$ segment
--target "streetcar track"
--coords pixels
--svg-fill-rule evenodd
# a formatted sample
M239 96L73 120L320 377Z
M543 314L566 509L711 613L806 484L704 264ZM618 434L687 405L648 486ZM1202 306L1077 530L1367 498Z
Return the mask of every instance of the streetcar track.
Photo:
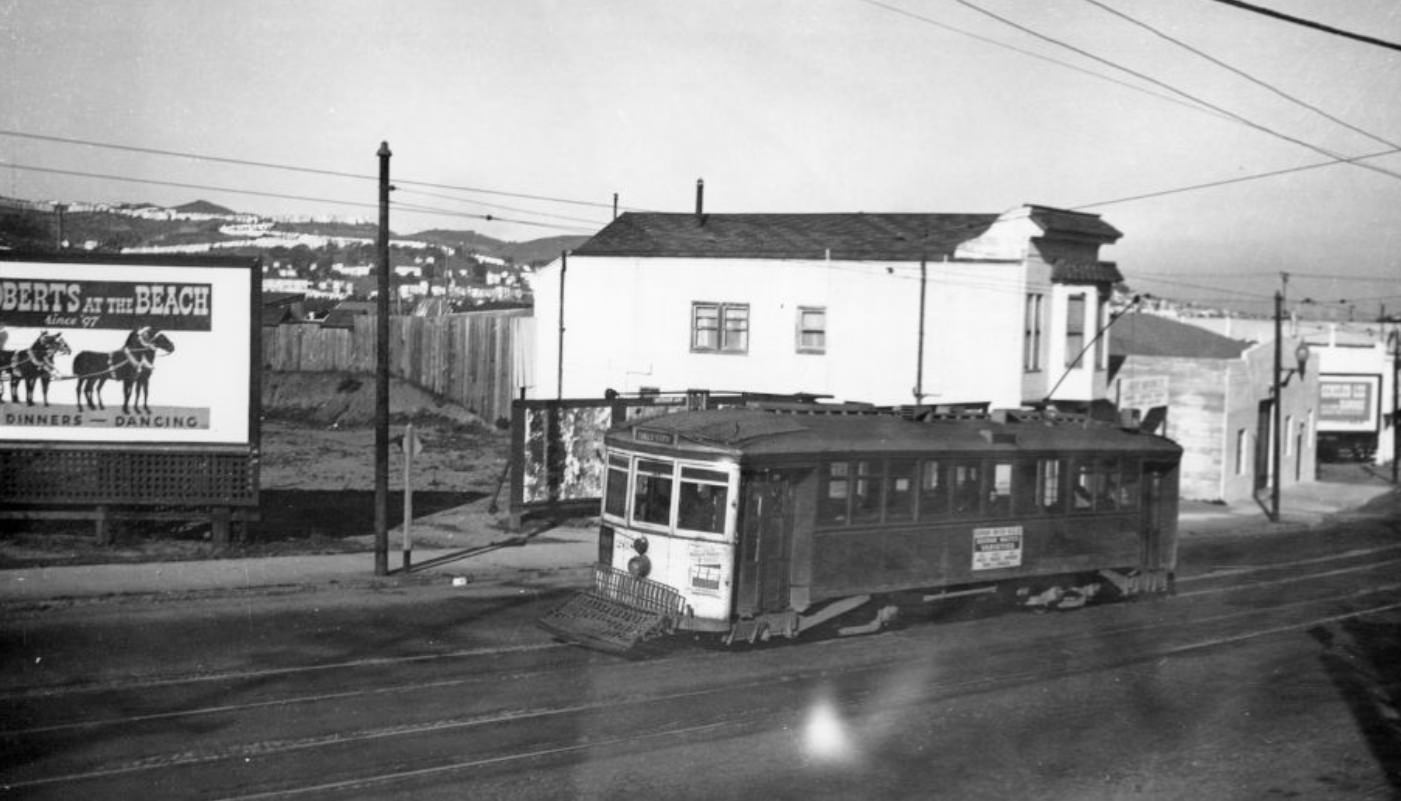
M19 736L127 725L137 723L249 711L265 708L317 703L467 685L488 681L501 681L500 674L487 677L473 676L425 682L419 681L392 686L270 699L262 701L185 709L114 718L84 720L18 729L0 729L0 736ZM439 660L558 649L572 647L563 643L552 642L491 649L472 649L445 654L421 655L409 657L365 659L339 663L161 679L106 687L107 692L215 681L242 681L328 670L403 664ZM1185 598L1248 591L1254 589L1326 578L1385 567L1401 560L1389 560L1318 573L1176 593L1174 597ZM557 669L553 668L516 672L509 678L520 678L544 675ZM1256 612L1252 611L1196 619L1200 622L1226 620ZM1100 628L1098 634L1116 634L1142 628L1138 626ZM96 686L64 692L42 693L42 697L101 691ZM1317 601L1307 600L1279 604L1270 609L1284 609ZM1368 590L1362 594L1401 588L1394 584ZM1332 559L1313 559L1302 563L1336 561ZM1328 600L1340 600L1354 596L1336 596ZM1367 554L1363 552L1348 554L1354 556Z
M1232 592L1236 592L1326 578L1358 572L1373 570L1401 563L1401 558L1316 573L1310 573L1297 576L1288 576L1276 579L1256 581L1245 585L1233 585L1174 593L1175 597L1184 598Z
M566 648L569 644L551 641L546 643L533 643L511 646L470 649L437 654L423 654L399 657L378 657L330 663L250 670L131 678L103 683L93 683L76 686L64 685L28 688L17 691L0 692L0 702L26 699L59 697L84 694L167 687L199 683L248 681L331 670L392 666L450 659L467 659Z
M1401 601L1367 609L1343 613L1155 650L1132 657L1099 661L1082 667L1027 671L939 684L886 699L883 707L904 707L912 703L928 703L953 700L960 697L1047 679L1062 679L1219 647L1317 626L1401 609ZM223 797L218 801L265 801L269 799L288 798L315 793L371 788L383 784L467 771L485 766L532 760L604 747L633 744L682 735L738 729L752 725L760 709L741 717L680 728L669 728L602 740L589 740L555 747L460 761L414 769L241 795ZM806 681L828 672L819 670L784 678L791 681ZM860 698L876 691L866 690L856 694ZM856 672L871 671L875 666L867 666ZM713 693L729 688L717 688Z
M1390 551L1401 551L1401 545L1388 545L1369 548L1359 548L1337 553L1326 554L1311 558L1290 560L1286 562L1244 565L1213 569L1208 572L1194 575L1177 577L1176 583L1200 581L1309 565L1354 558Z
M0 692L0 703L35 698L53 698L85 694L178 686L188 684L247 681L343 669L347 670L430 662L440 660L477 658L575 647L567 643L552 641L509 646L474 648L445 653L359 659L342 662L248 670L141 677L87 684L35 687ZM1389 551L1401 551L1401 545L1350 550L1346 552L1284 562L1223 569L1195 575L1177 577L1174 582L1179 585L1356 558ZM1187 597L1246 589L1291 581L1303 581L1347 571L1369 569L1401 561L1397 559L1342 570L1249 584L1173 593L1174 597Z
M430 735L456 730L504 724L661 702L674 702L759 687L806 682L823 678L835 672L830 668L817 668L778 676L763 676L744 682L640 696L602 698L585 704L496 711L472 716L284 741L267 741L230 747L206 753L183 752L100 769L6 783L2 786L11 789L93 780L156 770L265 756L271 754L377 741L395 737ZM920 692L923 697L933 700L1035 680L1093 672L1246 641L1277 634L1401 609L1401 601L1162 648L1128 658L1106 661L1091 659L1083 667L1028 671L935 684ZM243 796L239 799L271 798L324 790L370 785L400 778L459 770L596 747L600 740L582 744L474 760L323 785ZM1317 599L1304 599L1261 609L1246 610L1176 622L1185 629L1304 606L1325 605L1401 589L1401 582ZM1162 629L1161 620L1147 624L1106 628L1058 636L1061 642L1103 638L1107 634L1119 634ZM846 676L892 669L915 661L909 654L837 671ZM226 712L292 703L295 699L221 708ZM675 732L644 732L615 742L643 741ZM391 690L387 689L338 694L333 697L368 695ZM204 714L196 709L166 715L166 717ZM698 725L697 730L728 726L732 723Z

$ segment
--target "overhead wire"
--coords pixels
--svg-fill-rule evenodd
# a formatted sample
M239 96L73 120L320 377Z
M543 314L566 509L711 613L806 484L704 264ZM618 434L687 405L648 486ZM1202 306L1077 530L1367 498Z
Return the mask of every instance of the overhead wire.
M1288 101L1315 113L1340 126L1394 149L1401 149L1400 144L1359 127L1287 92L1197 48L1099 0L1084 0L1088 3L1131 24L1141 28L1160 38L1192 53Z
M864 3L935 26L947 31L979 41L1035 59L1047 62L1163 100L1216 116L1225 116L1218 112L1173 96L1160 94L1138 85L1064 61L961 28L937 20L879 0L859 0Z
M0 136L19 138L55 143L77 145L106 149L195 160L360 180L378 181L378 176L374 175L280 163L163 149L33 133L4 129L0 129ZM535 200L545 202L611 209L612 205L607 203L450 184L395 178L394 185L415 186Z
M1215 110L1241 124L1270 136L1301 146L1319 154L1394 178L1401 179L1401 174L1383 167L1361 161L1372 156L1348 157L1261 124L1140 71L1125 66L1059 39L1042 33L982 7L970 0L953 0L958 4L1038 39L1078 54L1084 57L1134 76L1208 108Z
M1272 9L1236 0L1214 0L1220 3L1323 32L1394 50L1401 50L1401 44L1345 30L1307 19L1291 15Z

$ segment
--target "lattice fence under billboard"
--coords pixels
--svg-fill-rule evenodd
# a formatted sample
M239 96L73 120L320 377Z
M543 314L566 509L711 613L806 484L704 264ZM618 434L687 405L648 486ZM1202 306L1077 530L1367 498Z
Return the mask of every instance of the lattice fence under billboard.
M230 453L59 449L0 449L0 497L14 503L105 504L251 505L257 503L258 475L253 455L242 451Z

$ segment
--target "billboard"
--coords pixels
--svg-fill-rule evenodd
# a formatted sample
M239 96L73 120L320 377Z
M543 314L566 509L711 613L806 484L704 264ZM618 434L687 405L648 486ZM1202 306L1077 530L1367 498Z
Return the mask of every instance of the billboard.
M1358 375L1324 374L1319 376L1319 399L1318 430L1338 432L1365 432L1376 433L1379 429L1380 375Z
M88 257L81 259L0 255L0 412L0 441L29 442L195 444L249 445L254 436L256 406L253 352L257 273L252 259Z

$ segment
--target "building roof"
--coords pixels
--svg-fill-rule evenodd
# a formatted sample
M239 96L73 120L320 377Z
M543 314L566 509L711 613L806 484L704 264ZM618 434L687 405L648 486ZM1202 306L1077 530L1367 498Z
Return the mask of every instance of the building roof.
M326 317L321 324L323 328L344 328L349 329L354 327L354 319L357 317L375 314L377 307L376 302L354 301L343 301L328 312Z
M1184 324L1158 315L1135 312L1121 316L1114 324L1110 333L1110 350L1112 355L1172 357L1210 359L1236 359L1254 344L1222 336L1196 326Z
M896 261L952 258L959 244L982 235L1000 216L996 214L861 213L792 214L708 214L628 212L620 216L572 253L581 256L629 256L691 258L822 259Z
M1054 231L1058 236L1077 236L1098 241L1114 242L1122 237L1122 232L1102 220L1099 215L1028 204L1029 218L1045 231L1050 232Z
M306 292L267 291L261 292L261 301L264 306L286 306L306 301Z

